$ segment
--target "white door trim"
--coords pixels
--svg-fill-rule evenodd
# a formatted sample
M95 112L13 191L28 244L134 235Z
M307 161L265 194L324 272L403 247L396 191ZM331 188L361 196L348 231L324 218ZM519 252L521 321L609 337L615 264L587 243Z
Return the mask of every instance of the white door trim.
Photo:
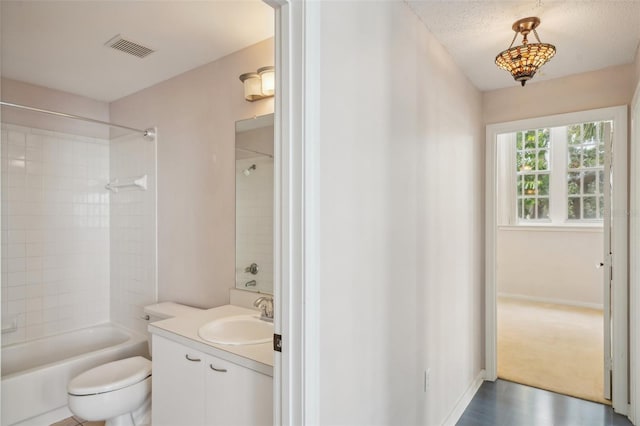
M319 35L318 14L309 10L319 8L315 2L292 0L263 0L275 9L275 63L276 75L274 159L274 289L275 304L274 319L275 332L282 336L282 352L274 352L274 425L291 425L312 424L317 400L314 383L317 376L316 360L319 353L314 332L317 325L314 315L318 301L312 294L318 280L313 272L316 259L306 249L310 237L307 231L312 220L310 205L314 204L308 194L313 181L310 150L312 152L317 132L319 93L317 74L319 70Z
M640 420L640 396L639 392L640 380L640 327L640 314L638 310L640 306L640 174L640 83L639 81L631 106L631 125L630 152L630 261L630 302L629 306L630 312L630 411L629 416L634 425Z
M623 414L628 412L628 324L628 275L627 271L628 259L628 210L627 181L628 177L627 164L628 153L627 122L627 106L614 107L487 125L486 130L486 211L485 232L486 238L485 251L485 300L486 366L487 380L497 380L497 372L496 261L496 178L496 139L497 135L527 128L533 128L557 126L580 122L612 119L614 123L614 147L613 160L614 174L612 212L612 218L615 222L612 236L615 255L613 261L614 275L612 300L613 308L612 320L613 326L613 396L612 405L616 412Z

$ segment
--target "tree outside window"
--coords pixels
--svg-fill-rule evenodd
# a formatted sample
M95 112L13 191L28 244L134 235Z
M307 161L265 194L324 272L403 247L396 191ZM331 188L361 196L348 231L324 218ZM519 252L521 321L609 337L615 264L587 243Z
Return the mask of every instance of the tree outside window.
M516 166L517 198L517 217L522 220L536 220L549 218L550 200L549 196L550 178L550 138L549 129L531 130L516 132Z

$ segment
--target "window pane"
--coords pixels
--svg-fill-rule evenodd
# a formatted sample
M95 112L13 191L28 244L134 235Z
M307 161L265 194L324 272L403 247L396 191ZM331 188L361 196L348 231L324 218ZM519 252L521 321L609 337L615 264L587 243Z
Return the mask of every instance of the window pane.
M531 151L527 150L523 152L523 159L524 157L522 171L536 170L535 169L535 167L537 160L535 151Z
M524 206L524 219L535 219L535 198L523 198Z
M525 148L528 149L532 149L536 147L536 131L534 130L530 130L525 133Z
M548 174L541 174L539 175L538 176L538 180L537 185L538 195L549 195L549 187L550 175Z
M523 152L519 151L516 154L516 172L523 171L524 171L524 156Z
M588 171L584 172L583 179L583 194L597 194L596 187L596 171Z
M597 212L596 197L583 197L583 219L595 219L597 216Z
M537 166L537 170L549 170L549 163L548 161L549 151L545 150L540 150L538 153Z
M599 199L599 207L598 205L599 214L598 218L604 218L604 196L600 196Z
M520 197L517 201L518 214L518 218L524 218L523 205L523 201Z
M536 179L535 175L524 175L524 194L527 195L533 195L536 193L535 186Z
M523 133L521 132L517 132L516 135L516 149L518 150L522 150L523 148Z
M549 146L549 140L550 136L549 129L539 129L538 132L538 148L548 148Z
M569 151L568 166L571 169L575 169L580 168L581 164L580 156L581 152L581 148L577 147L569 147L568 150Z
M583 128L583 138L582 138L584 142L590 141L597 140L597 132L596 123L590 122L592 123L584 123Z
M588 145L583 147L583 167L597 167L597 161L596 156L597 154L597 150L595 145Z
M605 145L603 144L599 144L598 147L598 165L600 166L604 166L605 164Z
M568 143L571 145L580 144L581 142L581 127L578 123L577 125L569 126L568 129Z
M598 187L598 193L604 193L605 186L604 177L604 171L600 170L599 172L598 170L598 182L599 180Z
M523 195L523 187L524 177L522 176L517 176L517 195L519 196ZM521 217L520 214L519 217Z
M568 200L568 218L571 219L580 219L581 201L580 197L569 197Z
M568 175L568 194L580 194L580 185L581 173L579 172L569 172Z
M603 125L607 122L604 121L602 122L597 123L598 125L598 140L601 142L605 141L604 140L604 130L605 126Z
M537 218L540 219L548 219L549 217L549 199L547 198L538 198L538 203Z

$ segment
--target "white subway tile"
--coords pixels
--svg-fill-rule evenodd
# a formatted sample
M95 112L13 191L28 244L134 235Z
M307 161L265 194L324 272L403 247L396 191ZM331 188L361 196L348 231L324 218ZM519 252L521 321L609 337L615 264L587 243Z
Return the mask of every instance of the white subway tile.
M26 316L26 323L27 327L38 324L42 324L43 320L43 312L40 310L36 311L27 312L25 316Z
M26 338L30 340L39 338L45 336L45 330L42 324L38 324L36 325L31 325L26 327Z
M30 298L26 299L26 312L39 311L41 311L43 305L42 301L42 297L32 297L34 298Z
M26 258L26 270L29 271L41 271L42 267L43 259L42 257L30 257ZM39 273L42 274L41 272Z
M7 300L10 301L21 300L26 298L26 286L17 286L15 287L7 287Z

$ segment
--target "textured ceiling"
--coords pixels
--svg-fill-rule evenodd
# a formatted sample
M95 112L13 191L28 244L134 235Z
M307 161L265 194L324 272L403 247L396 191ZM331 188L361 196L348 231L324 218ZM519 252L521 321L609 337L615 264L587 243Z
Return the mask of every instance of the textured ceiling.
M553 0L500 1L484 0L447 0L437 1L407 0L407 2L437 39L444 45L459 66L477 88L483 91L518 85L507 72L497 68L494 62L496 54L508 47L514 35L511 25L518 19L530 16L537 16L542 20L537 32L542 42L554 44L558 50L556 56L539 71L532 82L555 78L633 62L640 40L640 0L583 0L579 1ZM522 41L520 35L514 45Z
M1 76L74 93L104 101L115 100L273 36L274 28L273 9L260 0L162 1L114 1L19 1L1 0ZM143 60L103 46L107 41L119 34L157 51Z

